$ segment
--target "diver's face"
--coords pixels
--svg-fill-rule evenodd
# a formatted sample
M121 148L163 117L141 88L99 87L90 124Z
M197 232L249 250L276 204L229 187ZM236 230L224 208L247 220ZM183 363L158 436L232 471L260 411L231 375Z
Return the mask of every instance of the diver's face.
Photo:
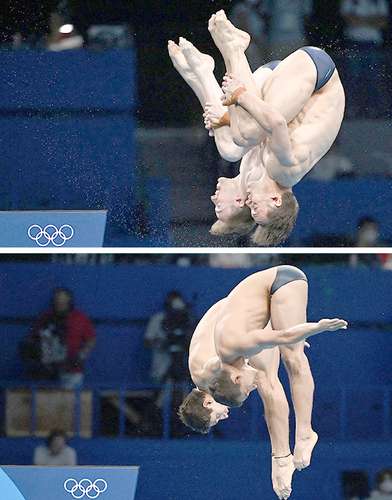
M265 185L261 180L256 182L249 182L247 185L247 196L246 205L250 208L252 217L256 223L260 224L264 224L268 222L268 218L270 210L273 209L275 205L272 198Z
M210 426L214 426L221 420L227 419L229 415L229 407L219 403L214 400L211 396L207 396L204 402L205 407L211 410L210 422Z
M231 217L236 213L236 209L240 208L241 204L241 199L236 196L236 187L232 179L222 177L218 179L215 194L211 196L211 200L215 206L215 210L216 216L220 221L224 222L228 222Z

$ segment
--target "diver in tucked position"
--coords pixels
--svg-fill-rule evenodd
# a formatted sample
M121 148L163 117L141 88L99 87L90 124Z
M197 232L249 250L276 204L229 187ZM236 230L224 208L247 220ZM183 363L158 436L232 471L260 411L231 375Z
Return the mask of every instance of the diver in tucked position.
M284 409L286 402L277 375L276 358L269 351L278 346L289 376L292 397L296 416L296 440L294 454L294 465L298 470L309 466L313 448L317 441L317 434L313 431L311 423L314 385L308 361L304 352L304 341L307 337L326 331L333 331L347 327L347 322L339 319L325 319L315 323L306 323L306 314L308 287L306 276L297 268L290 266L278 266L249 276L233 289L227 297L213 306L201 320L192 339L189 356L189 368L196 387L185 399L179 411L183 422L197 430L208 431L209 427L228 415L228 406L239 406L257 386L265 404L267 414L271 408L279 409L266 418L271 437L272 450L276 457L286 457L284 489L287 493L291 480L289 457L280 454L287 447L285 422L287 413ZM280 435L276 439L272 422L278 413L281 421L276 422ZM273 329L267 327L269 320Z
M302 47L281 61L274 61L263 66L252 74L245 55L250 39L248 34L234 27L222 10L211 17L208 27L214 41L224 58L227 72L221 89L214 76L214 61L210 56L203 54L184 38L180 38L179 45L169 40L168 49L174 66L196 94L203 108L206 127L213 133L218 150L222 157L230 161L242 160L239 175L233 179L223 178L219 179L216 192L212 198L218 220L211 228L212 234L247 233L257 225L252 241L261 245L277 245L287 238L294 226L298 211L298 204L292 189L328 151L336 138L342 122L345 104L344 91L334 62L325 52L315 47Z

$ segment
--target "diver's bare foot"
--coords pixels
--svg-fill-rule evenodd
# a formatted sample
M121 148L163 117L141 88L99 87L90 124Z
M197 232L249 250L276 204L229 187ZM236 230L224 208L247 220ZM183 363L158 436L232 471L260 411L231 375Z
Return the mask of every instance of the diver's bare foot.
M248 48L250 41L250 35L247 33L237 28L228 20L224 11L220 10L209 19L208 28L216 45L224 57L227 56L230 51L237 49L244 51Z
M297 470L302 470L310 465L312 453L315 446L318 440L318 436L316 432L312 431L310 435L303 438L296 439L294 454L294 465Z
M284 499L285 500L289 498L291 494L292 490L291 486L292 478L295 468L293 462L293 457L291 454L287 457L283 458L278 458L272 457L272 479L273 487L274 491L280 500Z
M188 81L196 78L196 77L191 69L184 56L181 47L171 40L168 40L168 52L173 64L175 68L186 81Z
M186 61L191 71L195 74L199 76L204 74L209 71L213 72L215 66L214 59L210 56L201 52L190 42L181 36L179 39L179 46Z
M205 108L203 116L206 130L209 130L227 125L230 125L230 119L225 109L222 105L215 103L211 103L207 102Z

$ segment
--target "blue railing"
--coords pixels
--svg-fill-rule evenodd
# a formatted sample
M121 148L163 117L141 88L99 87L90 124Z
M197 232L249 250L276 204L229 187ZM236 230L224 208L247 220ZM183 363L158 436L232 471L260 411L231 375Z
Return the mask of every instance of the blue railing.
M117 436L122 437L127 436L127 398L132 396L132 392L143 391L160 394L160 414L162 426L161 437L166 440L171 439L173 427L173 399L175 391L187 393L192 387L187 383L177 384L167 383L163 385L139 383L125 384L117 384L88 384L78 389L72 389L75 395L73 406L73 433L76 437L80 437L82 433L82 391L89 391L92 395L92 410L91 427L93 436L103 435L103 424L101 410L102 398L108 397L105 391L112 391L117 399L116 408L118 412L118 429ZM350 413L349 408L357 407L359 412L369 413L356 418L356 422L362 418L365 429L367 424L372 430L372 435L368 439L390 439L392 435L392 386L352 386L346 385L334 389L334 403L332 409L338 420L338 429L333 436L333 440L346 440L352 438ZM29 391L31 395L29 431L27 435L37 435L37 395L39 390L52 389L63 390L58 384L43 382L5 382L0 381L0 391L22 389ZM260 439L260 417L261 411L256 390L244 405L246 416L248 422L246 436L241 435L241 429L235 437L247 440ZM315 405L322 409L323 404L330 404L321 390L316 392ZM364 401L360 395L362 391L377 395L376 401ZM209 434L209 439L214 439L220 433L222 424L214 428ZM317 429L321 423L317 421L313 423ZM367 439L366 430L360 438ZM375 426L378 431L376 436L374 432ZM2 410L5 414L5 402Z

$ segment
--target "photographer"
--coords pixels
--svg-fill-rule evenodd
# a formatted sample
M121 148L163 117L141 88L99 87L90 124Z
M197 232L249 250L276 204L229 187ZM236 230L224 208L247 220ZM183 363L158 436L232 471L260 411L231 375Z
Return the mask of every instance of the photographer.
M95 333L92 323L86 315L74 307L73 295L70 290L63 288L58 288L54 290L51 309L40 315L27 339L21 344L21 356L31 376L38 379L59 380L64 388L74 388L82 385L84 377L84 363L95 344Z
M192 329L191 310L180 293L176 291L172 291L166 297L163 310L157 313L150 318L145 335L145 347L152 349L152 363L150 373L151 378L157 383L161 383L169 379L179 383L187 378L186 353Z

